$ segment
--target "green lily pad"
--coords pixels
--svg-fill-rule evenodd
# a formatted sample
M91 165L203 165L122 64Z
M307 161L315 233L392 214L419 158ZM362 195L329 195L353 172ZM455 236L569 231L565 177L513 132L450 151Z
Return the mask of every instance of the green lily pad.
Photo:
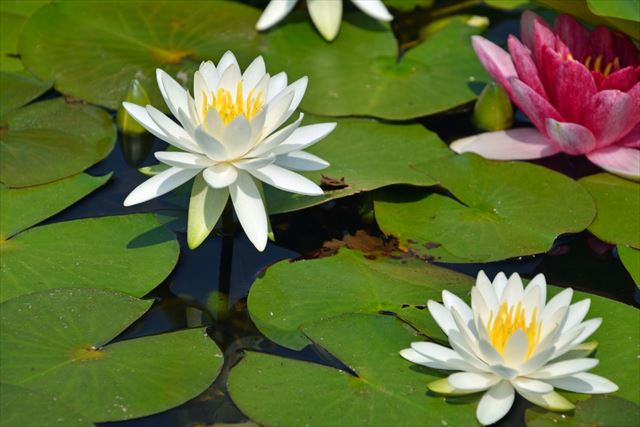
M618 253L621 260L623 264L633 279L633 280L638 287L640 287L640 250L638 249L623 245L618 246Z
M110 342L132 323L146 312L153 303L106 290L94 289L57 289L18 297L0 304L0 373L4 382L49 394L63 401L69 402L96 422L123 420L151 414L176 406L194 397L207 388L219 373L223 362L223 354L203 329L193 329L115 342Z
M361 252L343 249L335 256L312 261L304 260L296 262L282 261L269 268L264 275L253 284L248 297L248 308L253 321L261 332L273 341L286 347L299 350L310 343L300 329L315 321L345 313L365 313L392 312L425 333L445 339L439 328L425 312L424 307L429 299L440 300L442 290L446 289L463 297L473 282L466 276L415 259L397 260L386 257L379 257L373 261L366 258Z
M601 173L583 178L579 181L595 200L597 211L596 218L588 228L595 236L606 242L640 248L640 198L640 184L623 179L607 173Z
M393 184L436 185L438 182L413 169L413 164L452 156L452 153L436 134L417 124L395 125L364 119L333 119L305 116L304 123L336 121L337 125L336 129L324 139L305 150L326 160L331 164L328 168L318 171L301 173L316 183L324 183L326 191L323 196L315 197L303 196L277 190L265 185L268 209L270 213L282 213L301 209L339 198Z
M43 82L26 73L10 72L0 71L0 85L3 89L0 93L0 115L4 114L8 112L24 105L35 99L46 91L52 86L52 82Z
M636 0L587 0L587 4L590 10L596 15L600 16L618 18L631 21L640 22L640 1Z
M412 11L416 8L427 8L432 6L435 0L385 0L384 3L386 7L398 10L404 12L408 12Z
M506 10L512 10L524 7L530 5L530 0L484 0L484 3L489 6L494 8Z
M434 162L416 168L436 180L454 195L456 199L418 189L382 192L376 195L375 216L382 230L399 238L404 247L418 254L434 258L443 262L486 262L546 252L551 248L556 237L561 234L583 231L591 222L595 214L592 198L578 183L560 174L529 163L488 161L475 155L460 155L444 161Z
M29 105L4 115L0 120L0 181L10 187L23 187L47 183L76 174L106 157L114 146L116 135L115 127L109 114L98 108L81 104L68 104L62 97Z
M234 2L218 1L199 1L163 2L133 1L93 2L73 2L57 2L43 7L27 23L21 38L20 53L26 68L43 80L54 80L57 91L116 110L124 98L131 80L136 79L148 90L152 105L166 110L155 79L155 69L160 67L186 84L202 60L218 60L226 50L231 49L245 66L256 54L256 46L262 37L254 29L260 13L257 9Z
M605 427L633 427L637 426L640 415L640 406L627 400L615 397L601 396L595 396L584 401L578 402L576 406L575 415L569 414L562 414L545 410L535 407L526 410L525 415L525 419L527 427L545 427L549 426L566 427L590 427L594 426Z
M28 1L8 0L3 0L0 4L0 71L20 71L24 68L18 56L18 40L24 24L29 16L47 1L33 0ZM3 82L3 92L7 89Z
M371 22L370 18L358 13L347 14L342 23L339 37L329 44L315 34L313 26L306 20L291 19L269 32L263 52L268 61L270 69L286 71L294 79L305 75L309 76L309 86L301 105L303 110L316 114L334 116L371 116L394 120L404 120L442 112L472 101L477 97L472 88L476 81L485 81L487 77L471 47L470 37L479 31L455 18L442 30L407 52L398 60L397 42L392 32L386 24ZM303 61L291 52L305 52Z
M51 224L32 228L0 244L0 301L44 289L79 287L106 288L121 291L137 297L143 296L165 279L176 265L179 252L179 246L173 233L162 227L152 214L134 214L128 215L85 219Z
M29 427L48 427L52 426L65 427L81 427L94 426L89 420L67 404L61 402L51 396L21 387L9 384L0 383L0 425L8 427L12 426Z
M0 226L0 238L5 240L57 213L84 197L106 183L112 174L94 177L83 173L44 185L16 189L12 189L0 184Z
M236 405L256 423L272 426L406 426L429 425L467 426L476 425L473 405L463 401L451 405L443 399L427 395L426 383L438 378L436 371L411 364L399 355L400 350L409 346L411 342L421 340L411 329L392 316L349 314L307 326L304 331L311 340L328 351L351 369L353 373L327 366L248 351L243 360L231 371L228 382L229 392Z

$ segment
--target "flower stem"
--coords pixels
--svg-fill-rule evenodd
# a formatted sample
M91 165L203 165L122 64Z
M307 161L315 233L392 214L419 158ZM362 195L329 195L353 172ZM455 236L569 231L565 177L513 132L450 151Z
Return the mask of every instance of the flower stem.
M219 292L229 295L231 284L232 258L233 254L234 234L233 207L230 199L228 200L222 215L222 225L223 231L221 252L219 270L219 281L218 288Z

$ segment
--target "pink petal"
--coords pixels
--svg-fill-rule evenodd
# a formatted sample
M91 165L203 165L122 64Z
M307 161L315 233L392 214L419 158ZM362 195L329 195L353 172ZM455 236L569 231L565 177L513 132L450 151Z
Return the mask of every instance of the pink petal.
M605 65L613 60L615 56L614 45L614 40L612 32L607 28L603 26L598 26L590 35L590 43L591 41L593 59L599 56L603 55L602 63Z
M481 63L494 80L504 88L511 96L511 89L508 78L517 76L512 60L508 53L492 42L480 36L472 36L472 45Z
M489 159L500 160L518 160L535 159L550 156L560 151L557 147L548 140L536 128L518 128L504 131L490 132L477 135L461 139L454 142L450 145L451 149L458 153L472 152Z
M535 61L538 65L542 63L542 56L546 46L552 49L556 48L556 37L552 31L542 19L536 19L534 22L534 47L533 52Z
M561 150L572 155L581 155L590 152L596 148L596 139L589 129L576 123L564 123L556 121L552 119L546 119L546 128L548 137L557 143Z
M638 124L626 135L619 141L618 141L616 145L621 146L637 148L640 148L640 124Z
M600 90L616 89L625 92L629 91L640 79L640 67L628 66L617 71L604 78L604 79L599 85Z
M564 59L553 53L547 48L545 51L545 66L548 62L553 71L550 77L550 84L546 86L550 101L560 114L569 122L579 122L582 116L582 111L592 97L598 91L591 72L582 64L577 61L568 59Z
M525 10L522 14L521 18L520 29L520 33L522 41L532 52L534 48L534 22L539 21L543 25L549 26L540 16L533 12L529 10Z
M588 102L584 111L584 118L580 121L592 131L596 138L598 147L603 148L616 142L629 132L640 119L638 116L633 114L636 109L633 105L632 97L624 92L613 90L599 91Z
M508 46L510 54L518 76L522 81L544 97L547 98L546 93L538 74L538 70L534 62L529 49L525 46L513 35L509 35L508 40Z
M583 62L589 54L590 47L589 36L589 31L580 24L572 17L569 15L562 15L557 17L555 23L555 31L557 36L568 48L575 59L581 62Z
M607 171L619 175L636 180L640 180L640 150L635 148L629 148L616 146L612 146L590 153L586 155L589 160Z
M544 98L517 78L510 79L514 95L512 99L537 128L544 134L546 134L546 129L545 120L549 118L563 122L565 121L553 106Z

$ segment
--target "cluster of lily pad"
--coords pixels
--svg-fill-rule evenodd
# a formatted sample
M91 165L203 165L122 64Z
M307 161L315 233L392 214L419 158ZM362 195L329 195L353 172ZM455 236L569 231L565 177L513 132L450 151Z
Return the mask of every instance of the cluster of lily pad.
M109 155L117 138L112 116L106 110L118 109L133 78L149 91L150 106L127 104L127 110L148 131L182 151L156 152L163 164L146 169L153 176L127 198L127 206L168 192L196 177L189 206L188 245L194 249L208 237L231 196L239 222L256 248L265 249L268 234L267 214L293 212L346 196L370 191L377 224L384 233L397 237L404 257L368 259L358 252L342 249L335 257L309 261L279 262L256 280L248 296L248 310L256 326L271 341L297 351L309 345L329 353L349 370L248 350L227 379L232 401L253 421L265 425L474 425L479 398L427 395L426 383L443 384L440 366L426 352L407 357L427 367L417 367L397 354L418 340L453 344L449 324L424 308L428 300L441 301L443 291L467 301L474 295L469 277L423 262L482 263L545 253L560 235L586 230L616 248L637 284L640 269L639 183L604 172L575 180L537 164L488 160L474 154L455 154L438 136L414 120L466 106L488 80L483 64L537 128L534 152L585 154L608 170L633 178L636 156L620 162L597 162L614 145L637 153L638 48L625 44L625 61L611 59L609 73L631 66L636 74L624 94L630 98L626 121L613 131L594 115L587 126L571 105L538 102L534 75L521 72L528 48L511 40L515 65L492 43L477 38L481 30L466 19L451 16L401 56L382 2L353 1L371 16L347 9L329 17L318 0L307 0L306 6L322 38L299 10L286 16L296 1L272 2L265 12L238 2L2 2L0 17L3 44L0 68L0 424L45 423L68 426L146 416L176 406L200 394L220 373L224 360L221 350L202 328L121 340L120 334L149 309L153 300L141 299L167 278L178 262L179 241L151 212L50 222L45 221L110 182L111 174L96 177L83 172ZM620 389L607 399L569 392L554 400L562 406L533 402L557 410L571 411L575 422L633 424L639 412L637 310L592 294L590 315L605 318L602 327L590 339L596 341L599 365L592 371L616 383ZM539 40L549 35L541 19L524 15L537 32L522 35L536 56L540 50L549 56L562 48L543 49ZM587 1L591 16L625 32L627 25L598 0ZM456 150L494 153L492 141L456 142ZM526 423L533 426L549 420L548 414L527 408ZM582 358L593 353L596 343L571 342ZM483 424L498 420L508 409L477 416ZM508 387L489 372L483 385ZM532 379L511 382L526 395ZM395 14L408 3L386 1ZM299 107L305 113L298 120L286 122ZM39 98L52 87L62 96ZM321 182L339 182L323 193ZM575 148L590 134L589 147ZM430 0L410 3L428 7ZM485 2L503 8L500 0Z

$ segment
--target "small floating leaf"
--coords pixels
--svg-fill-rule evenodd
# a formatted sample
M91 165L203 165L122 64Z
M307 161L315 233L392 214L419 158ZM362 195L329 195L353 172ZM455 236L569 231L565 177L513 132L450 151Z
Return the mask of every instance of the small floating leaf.
M76 174L107 156L114 146L116 134L111 117L103 110L87 105L66 103L64 99L58 98L32 104L9 113L0 118L0 181L10 187L23 187L47 183Z
M69 403L96 422L123 420L156 413L178 405L196 396L210 385L222 368L223 354L203 329L193 329L114 342L110 342L147 311L152 303L108 290L90 289L56 289L19 297L0 304L0 374L5 382L48 394Z
M0 302L19 295L46 289L76 287L86 287L114 289L138 297L143 296L165 279L175 266L179 252L179 246L174 235L160 224L151 213L127 215L76 220L35 227L19 234L8 240L0 241L1 256L0 261Z

